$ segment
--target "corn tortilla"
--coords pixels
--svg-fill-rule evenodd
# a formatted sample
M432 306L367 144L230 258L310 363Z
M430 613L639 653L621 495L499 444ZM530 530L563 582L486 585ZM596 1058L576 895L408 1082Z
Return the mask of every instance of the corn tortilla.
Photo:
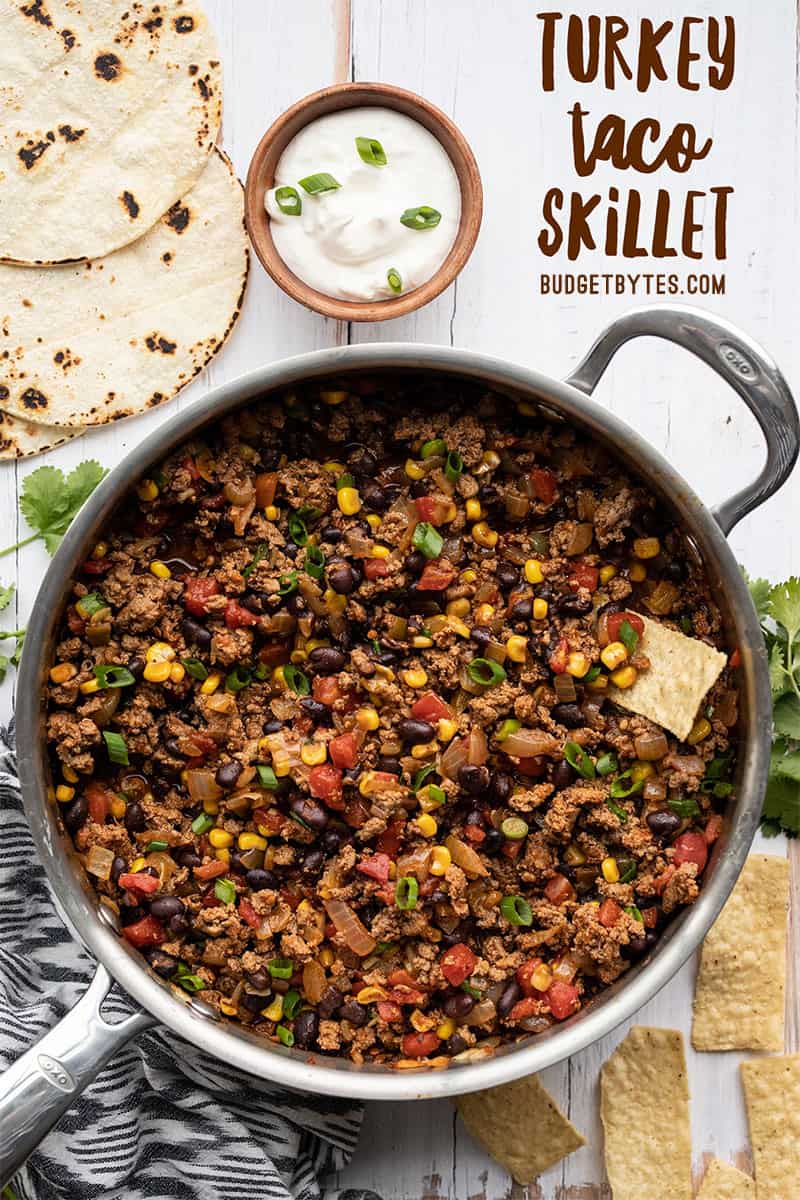
M789 894L789 862L782 857L757 854L750 856L728 901L703 943L695 991L692 1042L695 1050L708 1051L743 1049L781 1052L784 1047L784 1027L787 919Z
M601 1070L601 1116L605 1137L605 1164L615 1200L692 1200L691 1150L688 1085L682 1033L674 1030L634 1026Z
M696 1200L756 1200L755 1183L752 1179L731 1165L715 1159L710 1164Z
M0 460L26 457L46 452L82 434L83 428L70 429L62 426L52 426L32 421L0 411Z
M650 661L650 669L640 672L631 688L621 689L611 685L608 690L608 697L621 707L645 717L666 728L681 740L685 740L692 728L700 705L728 662L726 655L703 642L666 627L658 622L639 614L645 626L641 649Z
M762 1058L742 1063L741 1068L754 1164L757 1200L787 1200L798 1195L800 1175L800 1054L791 1056Z
M585 1139L562 1114L535 1075L511 1083L460 1097L456 1101L457 1108L468 1130L511 1174L518 1183L526 1186L545 1170L585 1144Z

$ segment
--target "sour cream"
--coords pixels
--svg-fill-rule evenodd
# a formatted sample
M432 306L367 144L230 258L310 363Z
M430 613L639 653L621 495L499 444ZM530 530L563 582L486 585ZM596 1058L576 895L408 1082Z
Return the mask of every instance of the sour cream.
M307 124L287 146L276 167L274 187L266 192L265 201L275 247L287 266L303 281L324 294L347 300L385 300L410 291L428 281L442 264L454 243L460 220L461 196L457 176L450 158L438 140L418 122L392 109L368 107L336 111ZM341 186L333 187L330 180L312 178L326 175ZM369 160L362 159L356 138ZM309 195L319 186L330 188ZM373 165L384 157L385 165Z

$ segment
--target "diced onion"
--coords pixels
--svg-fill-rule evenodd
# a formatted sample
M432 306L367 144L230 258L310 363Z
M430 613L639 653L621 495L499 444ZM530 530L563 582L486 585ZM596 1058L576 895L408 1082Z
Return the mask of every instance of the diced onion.
M667 790L666 785L662 779L658 778L653 778L646 781L643 788L643 799L648 802L653 802L662 803L666 800Z
M377 944L375 940L349 905L342 901L334 899L325 900L325 908L337 931L342 934L349 948L361 957L365 957L373 952Z
M510 489L506 491L505 498L506 515L510 521L522 521L528 514L530 507L530 499L526 496L519 493L514 490Z
M468 740L468 762L472 765L483 765L486 761L488 757L488 747L485 734L481 728L473 726L470 732Z
M634 746L637 758L643 761L656 761L665 757L669 750L667 739L662 730L654 733L648 733L637 736L634 740Z
M701 757L697 755L691 755L683 756L671 754L664 760L664 764L668 769L675 770L687 775L695 776L699 778L705 774L705 765Z
M556 674L554 678L554 689L560 702L571 702L575 701L577 694L575 682L573 676L566 673Z
M230 481L225 484L224 489L225 498L234 506L245 506L255 502L255 487L252 479L248 478L240 482L234 481Z
M420 882L425 882L429 876L430 848L426 847L421 848L399 857L397 861L397 877L413 876Z
M113 852L101 846L93 845L88 854L86 862L86 871L102 880L109 880L114 859Z
M589 522L581 522L576 525L571 535L564 551L565 555L569 557L578 555L584 553L590 545L594 536L594 526Z
M488 871L478 854L469 846L456 836L451 834L445 839L445 846L450 852L452 861L469 875L476 876L488 876Z
M493 1021L496 1017L496 1008L494 1003L488 998L484 998L476 1003L470 1012L463 1017L458 1019L457 1024L461 1026L475 1026L485 1024Z
M186 785L192 801L201 803L207 800L215 800L220 798L224 791L216 784L213 771L206 769L189 769L186 774Z
M680 598L680 592L674 584L661 580L656 586L650 595L644 600L649 611L657 615L666 615L672 611Z
M447 779L456 780L460 766L466 763L468 759L468 739L459 737L451 742L442 756L440 766L441 772Z
M550 734L541 730L527 729L523 728L511 734L503 741L502 746L503 751L508 754L525 758L534 757L540 755L555 755L559 749L558 741Z
M306 999L312 1004L318 1003L327 987L327 980L325 972L319 963L312 959L304 964L302 986Z

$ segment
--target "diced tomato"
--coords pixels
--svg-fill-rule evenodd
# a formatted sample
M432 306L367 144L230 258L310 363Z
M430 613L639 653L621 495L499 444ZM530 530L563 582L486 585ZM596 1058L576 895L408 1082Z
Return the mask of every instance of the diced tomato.
M219 860L215 860L206 864L193 868L193 873L196 878L202 881L210 880L218 877L226 873L228 869L228 863Z
M336 676L315 676L312 683L312 694L314 699L327 706L332 706L341 696L341 689Z
M475 845L482 843L485 839L486 835L486 831L478 825L470 825L465 827L463 836L469 841Z
M521 774L530 777L541 777L546 773L548 765L548 759L543 755L538 755L534 756L519 758L518 769Z
M364 860L357 865L357 870L372 879L383 884L388 883L391 864L389 856L384 853L378 853L368 859Z
M395 907L395 884L390 882L375 890L374 896L387 906Z
M641 910L644 927L647 929L655 929L658 922L658 909L654 905Z
M258 623L259 617L243 606L237 601L233 599L229 599L224 610L224 618L227 629L234 630L253 626Z
M144 873L122 873L119 877L119 887L145 895L153 893L158 890L160 883L159 877Z
M193 481L198 481L201 477L200 472L193 457L187 456L183 461L182 465L184 470L190 475Z
M360 738L356 732L348 732L331 739L328 745L329 755L334 765L339 768L346 769L354 767L357 763Z
M551 670L556 674L562 674L566 672L569 650L568 639L561 637L549 656L549 665Z
M437 559L429 562L425 567L417 584L417 591L440 591L450 586L457 574L455 568L445 559Z
M194 576L186 579L184 588L183 601L184 606L188 612L195 616L202 617L208 614L207 602L210 598L220 593L219 583L212 577L204 577Z
M434 1053L440 1046L440 1040L434 1032L426 1032L424 1033L414 1033L405 1035L402 1041L402 1048L404 1056L408 1058L422 1058L427 1057Z
M217 749L217 743L212 737L198 732L192 731L191 736L186 740L191 742L193 749L198 751L198 755L187 755L191 758L196 758L214 753Z
M519 857L523 849L523 840L514 840L508 839L502 846L501 854L508 860L513 861Z
M545 995L553 1016L558 1020L563 1020L573 1014L578 1006L578 991L575 986L561 981L556 980L549 987Z
M257 830L264 836L274 836L280 831L284 823L287 819L284 814L277 809L271 809L260 808L253 810L251 815L254 824Z
M288 643L276 642L264 646L258 653L258 658L259 662L271 668L284 665L290 662L291 651Z
M238 908L241 918L253 929L260 927L260 919L250 900L243 896L240 898Z
M575 898L575 889L569 880L564 876L557 873L548 881L544 888L544 896L552 905L560 905Z
M729 666L735 669L741 666L741 653L739 648L737 647L730 656L729 661Z
M79 636L83 635L86 626L86 622L78 613L74 605L70 605L66 612L67 623L71 633Z
M599 573L598 568L589 564L581 562L577 562L570 568L570 584L574 586L576 591L579 588L587 588L590 592L594 592L597 588L599 579Z
M459 987L473 972L477 963L478 959L466 944L458 943L447 949L440 959L440 963L443 975L452 986Z
M96 782L92 781L85 786L85 793L88 803L90 821L103 825L109 812L112 796L108 789Z
M412 705L412 715L418 719L434 723L441 719L449 719L452 715L452 711L448 704L432 691L427 691Z
M557 480L553 472L545 468L534 468L530 473L531 482L536 499L542 503L548 505L552 504L556 493Z
M166 934L162 924L154 917L149 915L136 922L123 928L122 932L124 937L135 947L139 949L159 945L166 941Z
M93 576L99 576L105 574L110 568L112 564L110 559L106 558L97 559L91 558L83 563L81 569L84 573Z
M396 820L391 822L383 832L379 836L376 842L376 850L380 853L384 853L388 855L390 859L395 859L399 852L401 841L401 837L405 826L405 822L401 820Z
M391 1001L378 1001L377 1006L378 1014L383 1021L390 1024L402 1020L402 1011L399 1005Z
M387 983L391 989L390 998L393 1002L399 1005L411 1005L418 1006L425 1003L427 996L426 991L420 987L417 981L405 970L399 969L390 973L387 978Z
M542 1009L543 993L536 993L536 995L524 998L516 1003L511 1010L508 1017L509 1022L517 1022L523 1019L533 1016L538 1015Z
M654 888L657 894L661 895L669 882L676 872L676 867L669 864L663 873L656 877L653 882Z
M639 638L643 635L645 630L644 623L641 617L634 613L628 612L610 614L607 619L608 636L610 641L616 641L620 640L620 630L623 623L627 621Z
M418 981L407 971L403 969L394 969L387 977L386 982L391 987L402 987L414 989L419 989Z
M273 504L276 491L278 478L277 473L272 472L258 474L255 479L255 496L256 506L260 508L264 508Z
M386 560L381 558L366 558L364 561L364 571L366 579L371 581L388 575L389 569Z
M295 912L303 898L302 894L290 886L279 888L279 894L282 900Z
M310 793L315 797L327 802L341 796L343 775L341 770L330 764L322 764L311 769L308 780Z
M611 898L606 898L601 904L598 911L598 920L604 927L609 928L615 925L622 913L620 906Z
M723 819L721 815L714 813L709 819L704 829L703 834L706 843L709 847L716 841L722 832L723 824Z
M708 847L705 839L701 833L685 832L678 837L674 844L674 850L673 863L677 866L689 862L695 863L698 868L698 874L702 872L706 865L708 857Z
M343 811L343 819L348 826L355 829L360 828L370 817L370 810L366 803L358 796L346 803L341 796L333 796L325 801L327 807L335 811Z
M423 496L415 499L415 506L420 521L429 523L433 525L438 525L442 523L447 513L447 505L434 497L430 496Z
M525 996L530 996L541 995L541 992L535 988L532 982L532 977L543 961L540 957L534 957L520 965L517 969L516 974L516 979Z

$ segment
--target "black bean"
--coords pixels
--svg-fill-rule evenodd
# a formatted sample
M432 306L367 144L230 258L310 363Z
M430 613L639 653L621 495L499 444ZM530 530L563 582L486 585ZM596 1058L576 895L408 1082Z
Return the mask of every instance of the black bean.
M685 576L686 571L685 564L680 559L671 559L666 564L663 571L664 577L673 582L681 582Z
M340 561L333 564L327 569L327 580L330 587L335 593L343 595L350 594L357 587L357 577L350 563Z
M527 621L531 619L532 613L532 597L528 596L523 596L516 600L512 606L509 613L509 620L514 623L522 621Z
M410 553L404 560L404 566L407 571L415 576L421 575L427 561L424 555L420 551L416 550Z
M477 494L478 498L484 501L491 503L497 499L497 489L495 485L488 483L480 485Z
M447 997L443 1005L443 1009L446 1015L453 1018L463 1017L469 1014L475 1005L475 1001L473 997L465 992L458 992Z
M304 873L311 874L317 874L321 871L325 861L325 853L320 849L313 849L305 854L302 863L302 869Z
M167 737L164 742L165 748L169 753L176 757L181 757L179 744L176 738L172 737Z
M479 626L471 629L470 638L480 649L484 649L492 639L492 632L487 628Z
M682 821L678 814L670 810L658 810L647 814L646 823L654 836L663 839L673 836L680 827Z
M326 829L322 837L321 843L323 849L326 854L334 854L341 848L342 840L342 835L338 830Z
M277 878L271 871L261 868L255 868L248 871L245 878L248 888L253 892L257 892L268 889L274 890L277 886Z
M595 616L598 617L605 615L612 615L624 611L624 606L622 603L615 601L610 601L597 609Z
M459 1054L465 1050L467 1046L467 1042L463 1036L457 1033L450 1036L445 1042L443 1047L446 1053L452 1056Z
M362 772L363 767L359 764L350 768L345 768L343 772L343 780L352 782L358 779Z
M112 863L110 878L112 883L117 884L120 875L127 871L127 862L122 856L116 856Z
M339 672L344 668L346 660L344 653L332 647L317 647L310 652L308 659L308 665L314 670L326 675L335 674Z
M424 720L409 718L398 723L397 732L401 739L408 745L413 745L430 742L435 736L434 727L428 722Z
M146 817L141 804L136 801L132 801L127 804L124 816L124 825L129 834L143 831L146 827Z
M192 844L173 847L170 853L175 862L181 867L192 868L201 865L202 861Z
M268 995L246 992L241 993L239 1003L246 1011L256 1013L267 1007L271 1001Z
M412 482L409 489L413 498L421 498L427 495L429 484L426 478Z
M185 617L182 621L182 632L187 643L194 643L199 646L206 647L210 645L212 640L212 634L201 623L190 617Z
M184 904L178 897L172 896L165 896L154 899L150 905L150 913L159 920L168 921L171 917L183 914L184 910Z
M61 808L62 818L66 829L74 836L84 825L88 817L88 801L85 795L80 795L75 800Z
M493 796L501 803L505 803L512 794L514 785L512 777L506 773L502 772L497 772L492 775L491 782L491 791Z
M264 722L262 726L262 732L265 734L271 734L279 732L283 729L283 723L279 720L273 719Z
M215 774L215 782L219 788L230 789L235 786L242 771L242 765L234 759L229 762L223 763L217 770Z
M319 534L321 541L331 544L338 544L341 540L344 533L335 526L329 525L322 528Z
M121 903L119 906L120 923L123 928L135 923L147 915L145 909L140 905L132 905Z
M292 800L290 807L292 814L299 818L303 823L316 832L322 831L328 823L328 815L325 809L309 797L299 795Z
M355 998L349 997L338 1010L336 1014L337 1018L341 1020L347 1020L352 1024L358 1027L364 1026L368 1018L368 1013L365 1007L358 1003Z
M184 914L180 914L170 918L168 925L168 929L171 934L176 937L184 936L189 933L191 927L191 923L188 917Z
M497 1012L500 1017L504 1017L508 1015L513 1007L521 997L521 990L520 986L516 980L512 978L503 991L496 1003Z
M295 592L287 597L285 603L287 609L290 614L296 617L304 616L308 610L308 606L306 600L299 592ZM288 550L288 547L284 547L284 551Z
M503 592L508 591L518 583L519 579L519 572L517 568L507 564L503 564L498 567L496 574L496 578L498 585Z
M551 777L552 782L557 789L562 789L570 786L574 778L574 770L566 760L563 760L554 766Z
M653 930L647 930L645 937L648 949L650 949L658 942L658 933Z
M583 714L579 705L575 703L562 703L554 706L551 711L551 716L557 721L568 728L578 728L585 725L585 719Z
M496 854L502 847L505 841L505 837L500 830L492 828L487 831L486 836L480 847L482 853L489 855Z
M305 697L300 702L300 706L309 718L316 724L322 724L327 723L330 715L328 708L316 700L310 697Z
M317 1012L312 1009L308 1009L300 1012L294 1020L293 1029L295 1045L301 1048L308 1048L316 1042L319 1028L319 1018Z
M366 488L362 495L362 499L365 507L376 512L384 512L388 507L391 502L391 497L380 485L374 484Z
M146 958L155 973L164 978L169 978L176 972L178 965L178 960L173 956L163 951L156 947L152 947L145 951Z
M143 674L145 666L145 660L140 656L136 656L130 660L127 665L128 670L133 674L136 679L140 679Z
M620 953L623 958L627 960L635 960L643 956L649 949L646 936L640 937L632 937L628 943L620 946Z
M318 1004L318 1011L321 1018L329 1018L335 1010L339 1008L343 1002L344 998L343 994L336 986L331 984L327 987Z
M265 971L260 969L248 974L248 981L251 987L257 991L266 992L270 990L271 984L271 980L269 974Z
M458 784L465 791L472 795L479 795L486 791L489 785L489 770L484 766L465 763L458 768Z
M583 598L576 594L568 594L559 598L557 602L558 613L567 616L580 616L589 613L592 609L593 605L590 597Z
M398 662L403 656L398 650L390 648L382 651L381 653L375 656L375 661L381 665L386 666L391 666Z
M382 758L378 761L377 770L383 772L397 775L401 775L403 769L399 761L393 758Z

